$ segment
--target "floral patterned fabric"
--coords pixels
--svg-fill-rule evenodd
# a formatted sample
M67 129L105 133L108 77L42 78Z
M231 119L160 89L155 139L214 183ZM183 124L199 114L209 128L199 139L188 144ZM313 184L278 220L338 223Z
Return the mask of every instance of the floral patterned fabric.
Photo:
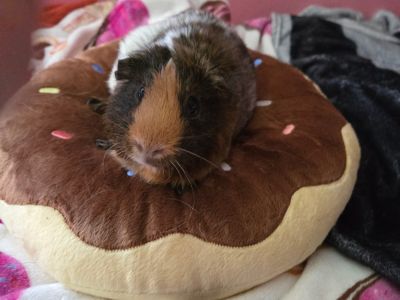
M27 273L25 269L22 264L12 257L0 252L0 295L4 296L4 298L9 300L18 299L22 291L30 286L30 281Z
M107 19L108 23L106 30L99 38L97 41L97 45L116 39L125 35L131 30L139 26L148 23L149 13L146 6L141 1L135 0L119 0Z

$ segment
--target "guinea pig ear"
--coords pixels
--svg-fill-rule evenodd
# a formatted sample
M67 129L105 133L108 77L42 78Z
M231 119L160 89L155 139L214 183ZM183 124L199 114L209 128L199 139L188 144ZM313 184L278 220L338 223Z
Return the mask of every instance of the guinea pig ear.
M114 74L116 79L119 80L125 80L129 79L131 70L132 69L128 66L130 65L129 62L130 58L124 58L126 59L122 59L118 60L117 67L117 69Z

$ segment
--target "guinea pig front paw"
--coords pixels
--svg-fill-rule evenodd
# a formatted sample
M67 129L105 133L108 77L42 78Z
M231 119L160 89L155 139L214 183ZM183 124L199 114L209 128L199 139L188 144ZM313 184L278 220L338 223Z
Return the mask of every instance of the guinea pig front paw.
M170 186L175 193L178 197L182 196L186 190L184 186L180 185L172 185Z
M194 192L197 187L197 182L191 182L191 185L184 185L180 184L176 185L170 184L171 189L173 190L178 197L182 196L184 194L189 191L192 192Z
M111 146L111 142L107 140L101 139L96 139L96 147L100 149L105 150L109 149Z
M90 98L87 102L87 104L91 110L99 114L103 114L104 113L106 108L106 104L102 101L98 99L94 98Z

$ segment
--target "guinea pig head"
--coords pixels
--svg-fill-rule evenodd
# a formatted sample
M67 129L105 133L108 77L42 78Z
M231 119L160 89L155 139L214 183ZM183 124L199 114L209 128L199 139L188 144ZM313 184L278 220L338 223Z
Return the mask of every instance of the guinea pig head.
M148 54L138 58L131 58L121 62L116 73L116 77L119 82L115 92L112 96L105 115L109 138L112 145L110 152L125 168L134 170L146 182L156 184L190 185L206 176L213 168L217 168L228 152L232 137L233 125L229 125L233 116L221 97L221 92L203 70L194 66L188 66L183 62L166 55L156 56L154 52L149 59Z

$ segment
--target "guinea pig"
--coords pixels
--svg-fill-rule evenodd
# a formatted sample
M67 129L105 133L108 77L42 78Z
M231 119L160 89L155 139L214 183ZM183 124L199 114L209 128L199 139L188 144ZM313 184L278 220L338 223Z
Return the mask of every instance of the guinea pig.
M256 101L256 88L255 71L252 60L243 42L233 29L209 13L189 10L162 22L141 27L128 34L120 43L118 55L107 84L111 95L104 114L107 138L111 146L109 152L126 169L133 170L145 181L151 184L169 184L183 187L201 180L217 167L227 158L233 140L251 117Z

